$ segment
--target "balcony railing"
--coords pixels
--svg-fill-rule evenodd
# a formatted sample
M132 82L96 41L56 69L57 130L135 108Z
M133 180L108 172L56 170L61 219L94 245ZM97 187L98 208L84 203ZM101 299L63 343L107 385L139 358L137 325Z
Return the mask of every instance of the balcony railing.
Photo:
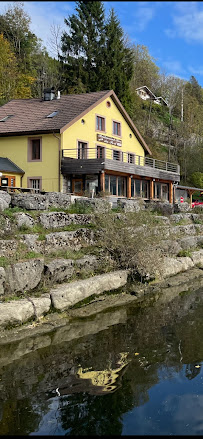
M62 157L71 159L82 159L86 160L91 159L103 159L105 164L105 160L113 160L131 164L138 166L145 166L174 173L180 173L180 168L178 164L171 163L151 158L152 157L145 157L129 152L124 152L118 149L112 149L100 146L96 148L89 148L85 146L83 147L79 146L78 149L62 149Z

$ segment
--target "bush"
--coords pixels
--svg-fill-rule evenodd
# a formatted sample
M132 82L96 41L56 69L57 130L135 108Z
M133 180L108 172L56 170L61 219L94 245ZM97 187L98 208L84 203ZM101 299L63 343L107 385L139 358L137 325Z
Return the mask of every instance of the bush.
M97 244L108 253L110 257L114 260L118 269L129 269L133 276L139 275L140 279L150 280L155 278L156 276L158 266L161 262L161 250L156 246L158 238L153 236L153 226L155 222L154 216L149 212L141 211L143 212L125 214L122 220L120 215L106 214L104 218L102 215L97 217L96 221L98 229L98 240Z

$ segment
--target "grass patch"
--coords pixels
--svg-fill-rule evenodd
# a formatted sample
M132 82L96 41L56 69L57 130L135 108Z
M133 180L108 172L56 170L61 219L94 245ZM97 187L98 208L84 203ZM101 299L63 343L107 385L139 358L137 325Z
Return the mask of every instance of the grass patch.
M54 259L62 258L63 259L71 259L76 260L81 258L85 255L85 251L84 249L76 251L74 250L69 249L67 250L58 250L54 252L51 252L45 256L45 262L47 263Z
M176 255L179 257L191 257L192 255L192 254L191 250L182 250Z
M88 206L81 202L76 202L78 203L73 204L66 210L65 211L66 213L85 214L90 214L94 212L92 206Z
M203 224L203 219L198 219L196 218L193 220L194 224Z
M7 217L12 218L14 213L27 213L27 211L25 209L17 207L12 207L14 208L8 208L3 211L3 215L4 213Z
M8 267L6 266L10 265L10 259L6 257L2 256L0 258L0 266L3 267Z
M87 305L93 301L97 297L99 297L94 294L90 296L75 304L69 307L71 308L68 309L77 309Z
M190 224L190 220L189 222L187 219L183 219L179 220L177 223L176 221L176 225L186 225Z

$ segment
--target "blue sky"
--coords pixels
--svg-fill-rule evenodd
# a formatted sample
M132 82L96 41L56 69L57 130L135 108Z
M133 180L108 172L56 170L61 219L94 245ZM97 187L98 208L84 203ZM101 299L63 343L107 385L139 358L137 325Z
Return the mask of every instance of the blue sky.
M104 4L107 15L110 8L113 7L120 21L122 27L128 35L131 42L144 45L148 47L150 55L154 57L157 65L167 74L172 74L184 79L189 80L191 75L195 76L201 86L203 87L203 59L202 55L203 49L203 1L196 2L194 1L170 1L166 2L162 1L105 1ZM32 21L31 27L38 37L42 38L43 42L51 51L47 44L50 34L50 26L53 24L59 24L65 30L64 18L75 12L75 2L71 1L24 1L24 9L30 16ZM14 2L1 1L0 6L0 13L4 12L6 7Z

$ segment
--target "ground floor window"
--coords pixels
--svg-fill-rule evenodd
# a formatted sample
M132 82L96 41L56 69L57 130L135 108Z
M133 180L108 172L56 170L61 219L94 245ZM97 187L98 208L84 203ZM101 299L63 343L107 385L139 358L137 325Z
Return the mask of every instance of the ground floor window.
M28 188L37 189L41 189L42 187L42 178L40 177L33 177L28 178Z
M98 175L94 175L94 174L92 175L86 175L85 182L85 190L88 191L89 194L93 194L94 195L98 193Z
M169 198L169 189L168 184L164 183L156 182L154 184L154 198L164 200L168 200Z
M149 197L149 181L145 180L133 179L131 179L131 197L140 197L148 199Z
M126 197L126 177L117 176L105 174L105 191L108 192L109 192L113 195L118 196L122 196Z

